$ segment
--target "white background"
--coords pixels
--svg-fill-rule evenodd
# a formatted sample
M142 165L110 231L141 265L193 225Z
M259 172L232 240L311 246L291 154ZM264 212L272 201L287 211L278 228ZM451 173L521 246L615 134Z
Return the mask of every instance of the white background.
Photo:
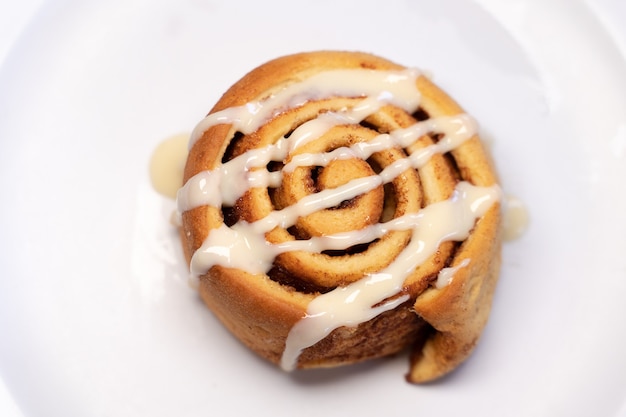
M0 0L0 66L6 57L15 41L29 21L32 16L44 1L42 0L22 0L18 1L4 0ZM14 403L2 379L0 379L0 416L9 417L17 417L21 415L18 409Z
M22 0L16 1L0 0L0 64L10 55L12 45L20 35L21 31L26 27L32 16L42 4L44 0ZM626 2L622 0L600 0L596 1L588 0L588 5L597 12L601 20L606 24L609 31L620 45L623 55L626 60ZM0 416L8 417L21 415L11 400L11 396L3 382L0 379ZM620 416L626 416L626 409L624 409ZM7 277L0 277L1 280Z

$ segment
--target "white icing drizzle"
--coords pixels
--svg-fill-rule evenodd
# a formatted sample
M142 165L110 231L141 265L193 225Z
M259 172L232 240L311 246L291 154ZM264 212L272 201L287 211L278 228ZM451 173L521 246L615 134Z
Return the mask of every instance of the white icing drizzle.
M528 226L529 221L529 217L527 208L523 201L516 197L508 194L503 200L503 218L504 240L507 241L511 241L516 239L523 235Z
M187 159L187 145L189 138L189 134L178 134L167 138L157 145L150 158L149 171L151 183L155 191L164 196L172 199L176 198L177 192L181 185L183 178L183 173L186 157Z
M458 270L469 265L470 259L467 258L457 265L452 267L442 268L439 272L435 287L439 289L443 288L450 284L454 278L454 276Z
M252 223L240 221L230 227L223 224L212 231L191 258L191 277L196 281L214 265L238 268L253 274L266 274L279 254L292 251L318 252L331 249L346 249L357 244L370 242L393 230L409 230L413 233L410 242L389 266L349 285L318 296L308 306L306 315L292 329L287 339L281 365L285 370L293 369L302 350L317 343L339 326L355 326L396 307L409 298L402 294L402 285L409 274L435 252L443 241L466 239L475 223L501 196L499 186L478 187L466 182L458 183L450 199L432 204L419 211L358 230L276 244L266 242L264 234L276 227L287 228L295 224L298 218L337 205L391 181L409 168L421 168L434 154L449 152L474 135L477 129L475 122L467 114L434 118L419 122L407 128L376 136L370 140L324 153L294 155L281 172L269 172L266 165L272 161L284 162L295 149L321 136L335 125L358 123L387 103L391 103L410 112L417 110L421 97L416 85L417 71L336 70L321 73L302 81L291 84L267 98L211 114L201 121L192 134L190 146L210 127L217 124L232 124L235 130L250 134L281 111L302 105L308 101L338 96L363 97L354 107L333 112L327 112L301 125L287 138L282 138L272 145L250 150L212 170L200 172L189 180L178 192L177 199L179 213L208 204L219 209L222 205L231 206L251 187L279 187L284 174L300 166L325 166L334 160L355 158L366 159L376 152L392 147L407 148L428 132L442 133L443 137L435 144L424 147L384 168L379 174L352 180L338 187L306 196L291 206L270 212L266 217ZM442 287L457 269L451 268L438 277ZM455 268L467 266L464 262Z
M208 115L198 124L192 133L190 143L190 148L209 127L219 124L232 124L235 129L245 134L254 132L268 120L288 108L294 108L302 105L308 101L335 96L352 97L362 96L373 97L382 102L389 103L402 108L410 112L417 110L421 96L415 86L415 80L420 73L415 69L408 69L401 71L348 70L339 70L324 71L301 81L290 84L280 91L266 99L247 103L241 106L228 108Z

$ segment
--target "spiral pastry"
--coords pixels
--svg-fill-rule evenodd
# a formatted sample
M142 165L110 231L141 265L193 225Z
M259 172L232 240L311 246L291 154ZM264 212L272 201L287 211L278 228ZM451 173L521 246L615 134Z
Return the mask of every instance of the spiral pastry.
M261 356L285 369L339 366L394 354L408 347L413 348L407 380L415 383L435 379L451 371L471 353L488 318L500 261L500 192L491 162L477 135L475 122L450 98L419 72L366 53L319 51L281 57L256 68L231 87L192 133L184 180L177 199L182 220L181 235L192 277L205 304L238 339Z

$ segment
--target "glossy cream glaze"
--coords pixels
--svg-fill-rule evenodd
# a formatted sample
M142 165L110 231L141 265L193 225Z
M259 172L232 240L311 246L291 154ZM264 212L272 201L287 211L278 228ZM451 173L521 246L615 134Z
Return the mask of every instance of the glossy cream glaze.
M528 227L529 221L529 215L528 210L524 202L519 198L511 195L507 195L503 202L504 213L503 218L503 223L504 237L505 241L512 241L522 236Z
M219 124L232 124L235 129L245 134L252 133L274 116L288 108L295 108L309 101L334 96L344 96L349 97L363 95L401 107L408 111L412 112L416 110L421 96L415 87L414 81L420 73L414 69L407 69L403 71L340 70L327 71L316 74L302 81L290 84L280 91L263 100L251 102L241 106L228 108L224 110L210 114L199 123L192 133L189 146L192 147L200 136L211 126Z
M465 267L469 265L470 259L467 258L462 260L458 265L444 268L441 269L438 275L437 279L435 283L435 287L439 289L443 288L451 283L454 278L454 276L460 269Z
M196 281L214 265L236 268L255 274L267 274L277 255L291 251L318 252L333 249L346 249L360 243L370 242L393 230L410 230L413 237L397 258L383 270L370 274L351 284L318 296L309 304L306 315L293 327L287 339L281 365L286 370L294 369L301 351L321 340L333 330L341 326L355 326L399 305L409 297L402 294L402 286L407 276L437 250L442 242L452 240L461 241L467 237L476 222L502 196L498 186L479 187L466 182L458 183L452 196L447 200L432 204L416 212L357 230L275 244L267 242L264 235L276 227L287 228L295 224L298 218L337 205L392 181L407 169L423 167L433 155L451 151L476 134L477 126L467 114L434 118L416 123L409 127L378 135L369 141L323 153L299 154L289 159L282 172L270 172L266 166L272 161L284 162L295 149L321 136L334 126L349 123L358 123L389 102L411 113L417 110L421 96L415 84L419 71L336 70L320 73L303 81L291 84L265 99L211 114L201 121L192 134L190 142L191 147L207 128L219 124L230 124L243 133L253 132L274 116L289 108L300 106L308 101L336 96L362 97L361 101L353 107L334 112L327 112L301 125L287 138L281 138L272 145L250 150L212 170L198 173L179 190L177 198L179 213L201 206L231 206L249 189L255 187L278 187L284 174L302 166L325 166L332 161L340 159L366 159L374 153L393 147L407 148L428 132L442 133L440 140L392 163L377 174L351 180L340 186L308 195L292 205L272 212L264 218L251 223L240 221L229 227L224 224L212 230L199 249L193 254L190 265L192 280Z
M154 150L149 163L149 172L151 184L154 190L166 197L171 198L176 198L177 193L183 181L183 173L185 162L187 155L187 145L189 141L189 134L179 134L167 138L160 143Z

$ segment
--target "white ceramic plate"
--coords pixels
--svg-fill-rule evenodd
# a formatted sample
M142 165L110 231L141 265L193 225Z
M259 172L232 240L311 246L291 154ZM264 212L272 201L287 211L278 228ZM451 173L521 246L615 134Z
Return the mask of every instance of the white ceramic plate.
M626 67L618 15L579 2L497 1L334 1L149 1L135 0L90 2L65 0L46 3L15 45L0 72L0 333L0 375L25 416L251 416L409 415L430 416L624 416L626 393L626 215ZM341 370L286 375L254 357L222 329L187 285L181 252L167 220L174 204L153 192L146 169L153 148L168 135L190 131L223 91L248 70L269 59L286 53L323 48L366 50L427 71L475 117L490 140L505 189L526 202L532 221L524 237L506 245L502 275L490 322L475 355L452 376L424 387L405 384L405 356Z

